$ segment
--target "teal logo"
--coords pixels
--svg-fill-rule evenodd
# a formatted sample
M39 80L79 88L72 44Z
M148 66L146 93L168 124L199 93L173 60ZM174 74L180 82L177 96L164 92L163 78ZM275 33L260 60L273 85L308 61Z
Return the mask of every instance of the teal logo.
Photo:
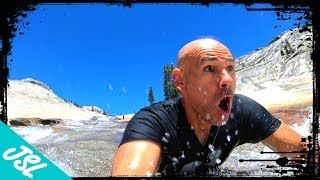
M55 179L70 180L71 178L51 162L31 145L18 135L1 121L0 122L0 179Z

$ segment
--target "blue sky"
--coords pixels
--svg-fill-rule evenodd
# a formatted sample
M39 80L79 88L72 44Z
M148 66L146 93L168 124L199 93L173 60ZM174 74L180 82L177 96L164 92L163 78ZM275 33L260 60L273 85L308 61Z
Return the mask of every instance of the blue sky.
M24 35L18 35L13 41L12 55L8 58L14 60L9 64L10 72L9 79L17 79L32 78L44 82L61 98L83 105L96 105L112 115L128 114L136 112L141 108L149 105L148 98L148 92L150 85L153 89L156 101L164 100L163 91L163 68L165 64L176 64L177 53L182 46L188 42L198 38L211 37L216 39L228 46L235 58L239 57L266 45L275 37L282 32L295 27L293 20L286 21L278 20L275 12L269 11L247 11L243 5L223 4L213 4L208 7L199 5L149 4L145 5L135 4L130 8L116 5L92 4L85 5L38 5L36 11L29 13L26 21L31 22L23 31ZM257 5L254 7L269 7L265 5Z

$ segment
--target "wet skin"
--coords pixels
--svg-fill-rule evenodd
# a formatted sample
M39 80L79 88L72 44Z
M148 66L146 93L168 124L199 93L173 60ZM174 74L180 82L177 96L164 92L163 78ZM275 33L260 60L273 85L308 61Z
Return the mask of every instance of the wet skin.
M211 126L221 126L229 119L232 101L236 86L235 65L232 55L226 46L212 39L201 39L190 42L179 51L177 68L173 70L172 74L176 88L182 93L182 101L186 114L188 120L199 140L204 145L207 141ZM112 176L146 176L155 173L161 160L162 150L162 146L158 143L146 140L136 140L121 145L117 152L113 163ZM268 137L262 141L267 146L273 150L278 152L285 151L299 151L304 149L305 143L301 143L301 136L283 122L276 131ZM289 157L296 157L296 154L280 154Z
M232 104L232 101L236 86L235 63L232 55L228 48L216 41L211 39L206 39L192 42L183 47L179 54L178 63L178 67L174 69L172 73L175 85L181 93L183 97L182 102L187 115L187 118L192 127L193 127L198 138L201 143L205 144L209 134L211 126L220 126L226 123L229 118Z

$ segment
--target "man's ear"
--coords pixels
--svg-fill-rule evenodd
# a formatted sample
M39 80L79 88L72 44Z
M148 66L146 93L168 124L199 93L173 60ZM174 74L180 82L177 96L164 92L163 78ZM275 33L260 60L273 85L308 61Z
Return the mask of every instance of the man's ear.
M178 68L174 68L172 72L173 81L176 88L177 88L181 93L184 85L183 80L183 76L182 71Z

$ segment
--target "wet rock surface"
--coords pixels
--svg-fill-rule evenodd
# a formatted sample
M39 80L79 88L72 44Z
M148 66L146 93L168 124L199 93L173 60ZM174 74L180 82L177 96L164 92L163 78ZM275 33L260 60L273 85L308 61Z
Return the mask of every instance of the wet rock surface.
M14 118L9 121L9 124L13 126L21 126L38 125L53 125L57 124L62 123L62 120L60 119L53 119L55 118L49 119L33 118Z

